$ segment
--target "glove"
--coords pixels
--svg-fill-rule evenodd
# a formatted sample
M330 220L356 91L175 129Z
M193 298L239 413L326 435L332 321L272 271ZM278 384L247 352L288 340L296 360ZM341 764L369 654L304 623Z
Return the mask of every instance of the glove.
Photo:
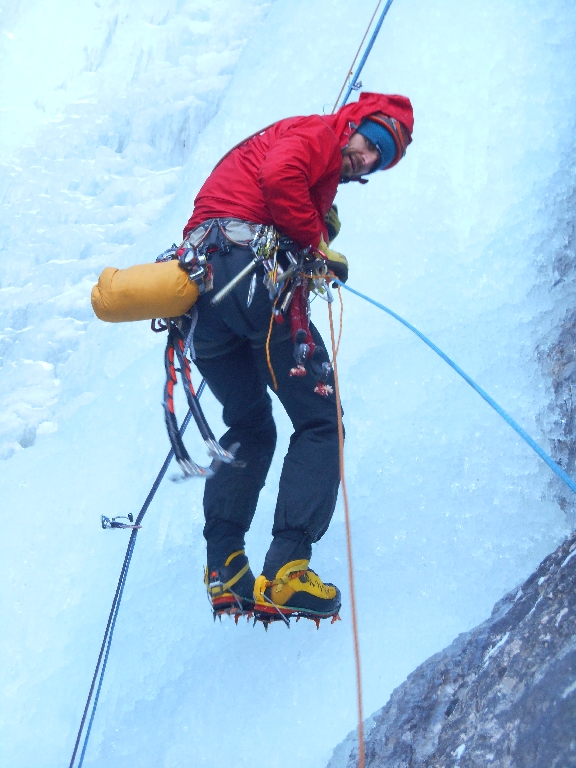
M330 245L338 235L341 228L341 223L339 219L337 206L333 204L325 217L325 222L328 232L329 243Z
M348 276L348 261L344 255L328 247L323 238L321 238L318 248L326 257L328 267L342 283L346 283Z

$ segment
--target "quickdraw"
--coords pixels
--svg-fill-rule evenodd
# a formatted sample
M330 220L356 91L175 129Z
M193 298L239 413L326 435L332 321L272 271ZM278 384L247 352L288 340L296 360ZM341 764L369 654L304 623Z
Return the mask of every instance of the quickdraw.
M294 349L294 357L297 365L290 370L290 376L302 377L307 375L306 364L308 360L311 371L318 381L314 391L323 396L327 396L333 392L333 388L326 382L332 370L326 350L322 347L315 344L310 331L309 322L309 290L305 282L301 281L297 287L290 308L290 320Z
M127 516L119 516L108 518L107 516L101 515L101 525L103 529L140 529L142 526L138 524L134 524L134 520L133 516L130 512ZM121 519L125 519L129 521L128 523L122 523L116 522Z
M213 270L212 266L208 261L208 249L204 250L199 247L200 244L193 246L189 241L185 240L180 246L174 244L156 258L156 262L168 261L177 259L181 268L188 273L189 279L197 284L199 289L199 295L202 295L212 289L213 283ZM152 329L156 331L154 327L154 319L152 322ZM165 330L163 327L158 330ZM205 236L209 233L209 229Z
M264 271L263 281L273 306L273 320L280 325L288 314L294 347L295 366L290 371L290 376L307 376L307 364L317 380L315 392L323 396L330 395L334 389L326 382L332 370L326 350L314 343L310 330L309 321L310 316L309 295L311 291L332 302L333 298L327 280L328 276L324 255L310 249L298 250L292 240L281 236L273 226L260 225L250 245L255 256L247 266L214 296L211 303L215 305L222 301L240 282L262 264ZM246 303L249 307L256 287L256 275L253 273ZM279 259L279 254L283 255L284 259Z
M273 299L272 288L278 274L277 254L280 246L280 236L273 226L265 225L258 225L253 239L248 244L254 255L252 260L212 298L211 304L216 305L229 295L243 279L253 272L260 263L264 263L266 271L264 279L265 284L271 293L271 299ZM247 303L250 304L255 290L255 275L253 275Z
M314 342L310 329L310 293L320 296L331 303L333 299L328 282L327 268L323 255L319 252L313 257L308 250L304 255L297 275L293 278L291 289L282 305L282 310L286 312L286 305L289 305L289 316L294 347L294 357L296 364L290 371L290 376L303 377L307 375L306 364L317 381L314 392L325 397L332 393L333 389L326 381L333 370L326 350Z

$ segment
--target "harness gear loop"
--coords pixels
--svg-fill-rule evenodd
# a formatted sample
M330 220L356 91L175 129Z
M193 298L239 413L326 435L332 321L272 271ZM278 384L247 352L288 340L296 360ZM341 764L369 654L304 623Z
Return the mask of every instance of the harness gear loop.
M268 332L266 342L266 355L268 368L273 382L274 391L278 391L278 386L276 377L273 368L271 360L270 349L270 343L275 317L274 311L272 311L270 319Z
M256 269L259 263L263 262L269 274L272 269L274 275L274 280L269 276L270 287L276 283L277 268L275 270L276 256L279 247L280 235L274 227L270 225L256 225L256 231L253 238L248 244L254 254L254 258L211 299L212 305L216 305L222 301L244 278Z

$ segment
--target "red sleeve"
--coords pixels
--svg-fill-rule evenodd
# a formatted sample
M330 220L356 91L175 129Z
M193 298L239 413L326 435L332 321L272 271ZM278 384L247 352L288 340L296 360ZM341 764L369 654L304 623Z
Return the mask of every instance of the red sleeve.
M331 183L336 172L336 184L340 169L340 149L334 132L320 119L314 126L307 126L305 130L297 129L276 140L259 168L258 182L273 220L278 229L293 239L302 247L317 247L322 233L327 237L323 216L314 205L311 198L311 190L325 179Z

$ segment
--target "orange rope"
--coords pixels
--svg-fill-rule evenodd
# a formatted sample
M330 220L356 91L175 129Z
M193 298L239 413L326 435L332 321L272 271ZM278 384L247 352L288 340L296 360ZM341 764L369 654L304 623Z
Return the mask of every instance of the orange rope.
M277 380L275 375L271 361L270 350L270 342L275 316L273 311L272 311L266 343L266 355L268 367L270 372L275 392L278 390ZM275 309L277 299L274 303L274 307Z
M277 380L272 365L270 353L270 342L275 316L274 311L279 300L282 295L288 288L289 281L286 281L281 291L279 296L277 296L273 304L273 308L266 343L266 355L268 368L270 372L275 392L278 390ZM274 280L277 273L277 266L274 273Z
M341 88L332 110L331 114L333 114L337 108L338 102L346 86L349 77L352 76L354 67L356 61L368 34L370 28L373 22L378 10L382 0L378 0L378 2L375 10L356 53L353 60L349 70L346 76L343 84Z
M359 638L354 580L351 529L349 509L345 478L344 463L344 435L336 359L342 335L343 323L343 304L340 286L338 286L340 305L340 325L338 343L335 343L335 339L332 308L331 303L328 304L332 348L334 377L338 419L339 451L340 475L344 503L348 561L349 583L350 590L357 688L358 722L358 768L364 768L365 763L364 759L365 745L364 741L362 688ZM375 10L366 30L332 109L332 115L335 111L340 98L348 80L352 75L355 64L382 1L378 0Z
M358 716L358 768L364 768L364 748L363 709L360 651L355 592L351 529L348 499L346 487L344 465L344 435L336 358L337 352L334 329L332 307L329 302L328 306L332 348L336 403L337 407L338 423L339 451L340 477L342 488L345 517L350 595L356 671Z
M338 340L336 345L336 349L334 355L334 360L336 359L339 349L342 337L343 329L343 301L342 297L341 286L337 285L339 300L340 307L339 322L339 331Z

